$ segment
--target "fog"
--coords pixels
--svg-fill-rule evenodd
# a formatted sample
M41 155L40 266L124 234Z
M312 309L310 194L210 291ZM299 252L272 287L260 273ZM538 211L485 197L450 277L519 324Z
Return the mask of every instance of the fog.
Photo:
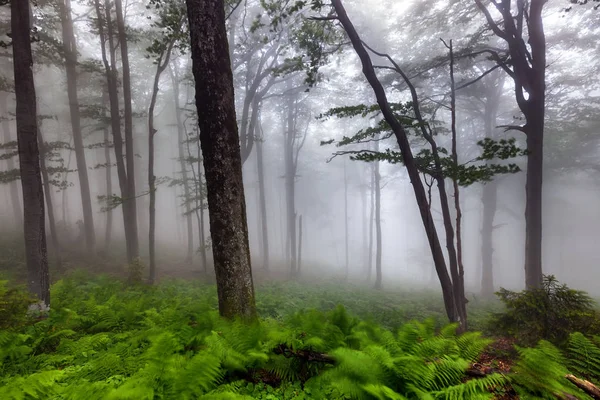
M257 14L266 14L257 0L244 1L228 18L239 134L246 130L249 152L242 166L253 273L285 279L290 270L288 206L293 197L297 248L301 245L301 278L344 280L360 284L372 285L375 278L376 249L373 176L374 164L378 164L381 178L381 268L384 288L429 286L439 289L428 242L406 167L399 163L352 160L349 154L335 153L370 148L373 141L336 147L336 142L368 127L375 127L381 116L344 118L320 117L333 107L376 104L374 93L364 77L358 57L343 36L322 47L331 53L319 69L319 80L311 87L305 83L306 70L276 72L286 59L303 54L291 27L272 33L267 26L251 31ZM543 271L570 285L599 296L600 256L596 247L600 220L600 146L599 34L598 11L584 7L565 12L562 2L551 2L544 13L547 47L547 86L543 200ZM429 121L436 127L436 143L447 149L451 149L448 51L440 39L453 40L456 53L472 47L475 42L494 47L502 44L485 28L485 19L470 2L370 0L343 2L362 40L375 50L389 54L412 78ZM159 276L202 276L206 267L212 273L208 209L186 215L181 164L190 180L203 173L198 167L198 132L190 54L176 49L160 81L155 114L156 238ZM39 124L45 143L57 143L47 161L52 182L51 194L60 245L67 261L72 254L85 253L82 200L75 156L64 61L53 46L62 41L57 8L50 2L34 6L35 25L39 28L41 40L33 44ZM105 247L108 214L103 196L121 196L117 168L111 167L112 192L107 191L104 133L111 130L99 38L93 25L94 11L86 2L73 1L74 31L78 53L77 86L97 248L100 257L112 252L120 264L125 264L122 206L112 209L111 242ZM515 163L520 172L495 175L490 183L476 182L460 189L462 216L462 254L467 292L479 293L482 279L482 233L485 185L495 185L492 237L494 288L524 288L526 156L517 156L498 163ZM142 260L148 260L148 111L156 65L146 50L162 32L151 24L156 17L143 1L126 4L126 22L131 30L130 50L138 230ZM525 134L501 127L525 123L515 100L513 81L499 68L457 93L456 118L459 162L468 163L481 153L476 143L485 138L485 105L489 100L497 106L492 137L497 140L515 138L518 146L525 149ZM10 143L16 139L15 100L12 90L12 56L6 53L0 60L6 109L0 107L3 119L1 170L7 174L19 164ZM14 211L22 208L20 181L8 181L0 171L0 228L4 238L22 234L22 215ZM468 83L494 63L483 56L457 59L455 69L457 85ZM404 82L390 70L377 69L391 102L407 102L412 98ZM431 186L431 209L443 245L445 240L437 187ZM262 147L266 215L262 215L257 150ZM293 196L286 187L286 150L295 162ZM248 107L246 124L243 120L245 104L255 78L262 74L256 90L262 97ZM199 220L203 213L209 266L202 265ZM188 217L193 227L193 263L185 263L188 244ZM393 135L379 142L380 149L399 149ZM185 162L181 163L177 112L181 118ZM389 60L370 53L374 65L391 67ZM410 139L415 154L426 145L420 138ZM263 218L268 232L268 255L264 254ZM258 108L256 123L250 122L255 104ZM292 148L286 149L289 132L293 132ZM451 183L447 184L451 204L454 200ZM6 24L11 17L5 10L1 17ZM191 208L199 207L199 198L191 200ZM115 162L114 146L110 147L111 164ZM267 258L270 273L263 271ZM294 105L291 122L289 104ZM301 240L298 224L302 217ZM51 254L56 253L48 239Z

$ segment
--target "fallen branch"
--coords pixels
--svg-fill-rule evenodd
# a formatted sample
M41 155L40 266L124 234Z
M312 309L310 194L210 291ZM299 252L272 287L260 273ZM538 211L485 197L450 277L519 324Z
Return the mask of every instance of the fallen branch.
M597 386L590 382L586 380L578 378L571 374L569 374L564 377L589 395L595 399L600 399L600 390Z
M297 350L292 349L286 345L281 344L273 350L275 354L281 354L288 358L293 357L300 358L306 361L313 362L319 362L331 364L335 363L335 359L331 356L327 354L316 352L309 350L305 350L301 349Z

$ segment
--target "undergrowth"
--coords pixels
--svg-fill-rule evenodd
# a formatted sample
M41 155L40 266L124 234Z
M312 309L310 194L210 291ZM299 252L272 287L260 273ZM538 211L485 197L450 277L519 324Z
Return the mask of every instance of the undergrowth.
M0 331L0 399L355 399L475 399L492 398L509 390L518 393L524 398L549 398L556 394L575 394L583 400L586 396L563 378L568 370L597 382L600 351L594 341L580 334L572 334L568 353L564 354L547 341L537 347L519 349L521 357L515 366L516 374L491 373L476 378L468 377L467 371L491 341L475 331L457 336L455 324L441 327L433 318L420 322L404 322L405 314L397 314L398 327L389 329L374 321L358 318L338 304L332 294L302 299L278 290L276 285L258 289L258 306L263 318L254 325L220 319L216 307L216 292L213 286L190 282L172 281L151 287L127 283L112 278L77 275L59 281L52 286L52 307L48 319ZM356 297L348 308L360 310L369 306ZM389 310L374 314L376 318L389 318L394 312ZM326 302L310 310L299 306L320 301ZM304 292L307 296L329 288L316 288Z

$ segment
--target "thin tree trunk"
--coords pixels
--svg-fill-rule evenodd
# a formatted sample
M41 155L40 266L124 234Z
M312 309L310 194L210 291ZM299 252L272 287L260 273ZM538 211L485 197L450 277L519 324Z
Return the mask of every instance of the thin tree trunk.
M492 297L494 293L493 242L494 221L497 205L497 183L494 181L486 183L483 187L482 200L483 209L482 213L481 242L482 271L481 278L481 294L485 297ZM486 138L493 138L494 127L496 123L499 99L501 92L500 90L503 79L490 91L492 93L486 99L484 114L484 128Z
M38 146L40 154L40 169L42 177L42 180L48 217L48 222L50 230L56 265L59 267L62 265L61 250L60 243L56 226L52 197L52 193L49 176L46 164L46 154L47 152L41 131L38 126Z
M370 184L370 202L369 225L369 245L368 264L367 281L370 282L372 274L373 266L373 235L375 211L375 162L371 163Z
M257 121L257 126L260 136L257 140L256 144L257 164L257 169L259 188L259 203L260 209L261 229L262 241L263 263L264 268L267 272L269 269L269 251L268 228L268 218L266 210L266 201L264 169L263 142L264 137L260 120Z
M188 138L184 138L184 133L183 124L181 118L181 113L179 99L179 83L174 70L169 67L169 71L172 83L175 109L175 115L177 127L178 146L179 156L179 162L181 170L184 195L184 202L187 231L187 246L186 263L192 264L193 259L194 247L193 222L191 212L191 200L187 166L185 161L184 146L183 142Z
M363 169L361 176L361 199L362 221L362 228L361 228L363 235L362 240L363 262L363 268L367 269L368 263L368 226L367 193L367 186L365 169Z
M375 204L375 219L376 241L375 271L376 269L375 289L382 289L382 239L381 216L381 184L380 165L379 161L374 161L375 164L374 169L374 182ZM375 137L375 151L379 151L379 137Z
M165 69L169 65L171 53L174 43L175 43L173 38L163 53L159 57L153 85L152 95L149 107L148 116L148 174L149 196L149 278L150 284L154 283L156 276L156 257L155 240L156 218L156 178L154 174L154 137L157 131L154 127L154 111L158 94L160 78Z
M23 0L11 0L11 33L13 49L14 82L16 98L16 121L20 171L24 208L24 234L29 291L36 296L46 308L50 303L49 276L45 229L45 220L44 197L41 176L39 151L37 137L36 95L32 68L33 64L30 39L30 2Z
M295 173L293 151L294 151L295 127L295 104L296 100L293 95L289 95L287 101L287 127L285 137L285 155L284 159L285 165L286 205L287 217L287 230L289 254L290 270L292 277L297 275L296 267L296 252L297 248L296 233L295 187ZM289 82L288 88L290 89L291 81L287 81Z
M9 183L10 199L16 226L21 227L23 226L23 212L18 192L18 184L17 180L14 180ZM9 143L11 139L8 109L7 104L8 93L6 92L0 94L0 112L2 120L1 125L3 133L3 139L5 143ZM9 157L6 161L8 171L11 171L15 169L14 159Z
M199 146L198 151L198 182L199 210L199 229L200 251L202 263L205 273L208 273L207 248L207 244L205 234L205 215L204 211L205 207L205 201L204 203L205 196L202 170L202 166L200 160L201 150Z
M378 79L368 53L347 14L340 0L331 0L338 18L349 37L357 54L360 58L364 74L373 89L382 113L392 129L398 142L409 177L414 190L416 199L427 236L441 286L447 315L450 321L454 322L458 320L454 299L452 282L446 268L446 264L433 219L427 203L427 195L423 186L410 146L406 132L395 116L389 105L385 91Z
M123 210L127 215L125 218L126 228L129 232L129 239L127 244L128 250L128 260L131 262L139 257L139 245L137 219L137 209L135 177L135 156L133 138L133 120L131 94L131 86L130 71L128 53L128 44L122 6L122 0L114 0L115 5L119 44L121 51L121 60L123 69L122 76L124 107L124 126L125 136L126 170L127 177L126 184L126 194L123 205Z
M224 1L187 0L187 6L191 38L192 68L195 80L196 100L205 175L206 179L212 243L220 314L226 318L241 317L247 319L256 319L256 312L249 246L247 222L239 138L235 113L233 82L225 22Z
M300 215L299 218L299 223L298 244L298 253L297 265L298 275L299 275L301 271L302 259L302 249L303 229L303 224L302 215Z
M349 241L348 218L348 191L347 172L347 168L345 158L344 160L344 217L345 251L345 279L347 282L349 275Z
M82 205L85 236L87 251L91 254L95 252L95 241L96 241L92 208L89 180L81 127L78 95L77 90L77 50L71 14L71 0L60 0L65 2L60 4L61 12L62 34L65 63L65 68L67 80L67 90L75 153Z
M464 268L462 256L462 249L461 226L462 213L460 203L460 192L457 177L453 177L454 205L456 213L456 245L457 281L453 277L454 292L456 299L457 310L460 318L460 331L467 331L467 321L466 302L464 284ZM451 39L448 46L450 61L451 100L451 119L452 147L451 154L454 164L458 166L457 138L456 117L456 99L454 69L454 60L453 43Z
M112 196L112 168L111 153L109 144L110 142L108 126L105 125L103 130L105 146L104 149L104 153L106 165L106 196ZM111 247L112 226L113 214L112 209L109 208L106 212L106 223L104 243L104 251L107 255ZM103 105L105 108L108 101L107 92L103 90Z

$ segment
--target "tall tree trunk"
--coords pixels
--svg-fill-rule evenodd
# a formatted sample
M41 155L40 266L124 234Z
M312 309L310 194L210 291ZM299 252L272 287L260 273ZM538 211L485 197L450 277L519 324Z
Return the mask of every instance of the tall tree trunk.
M299 225L298 234L298 242L297 263L297 267L298 275L299 275L301 271L302 259L302 248L303 228L303 224L302 215L300 215L298 225Z
M263 264L265 270L269 271L269 251L268 228L268 218L266 210L266 199L265 186L264 167L263 144L264 137L261 124L259 118L257 125L260 137L256 140L257 169L259 189L259 204L260 208L261 230L262 242Z
M369 245L368 264L367 281L370 282L372 274L373 264L373 235L375 212L375 162L371 163L370 180L370 201L369 224Z
M149 239L149 283L154 283L156 276L155 230L156 226L156 178L154 174L154 137L157 131L154 127L154 111L158 94L160 78L162 74L169 64L171 52L176 40L172 39L158 59L157 67L154 80L152 94L148 114L148 174L149 196L149 231L148 235Z
M464 269L462 257L462 241L461 228L462 212L460 204L460 192L457 177L453 177L454 204L456 216L456 252L457 274L456 279L453 275L454 292L457 309L460 319L460 331L467 331L467 321L466 302L464 286ZM453 43L451 39L448 46L450 62L451 100L451 129L452 143L451 156L454 164L458 166L457 136L456 119L456 97L454 71L454 60Z
M543 23L542 12L547 0L518 1L515 9L509 0L493 4L502 16L502 26L499 25L481 0L474 1L485 16L492 31L507 44L511 62L510 67L500 60L496 60L514 81L516 101L526 120L526 125L514 128L525 133L528 152L525 217L526 228L525 237L525 284L528 289L541 288L543 281L542 258L542 192L543 170L543 150L546 86L545 82L546 62L546 41Z
M21 227L23 226L23 212L18 192L18 184L17 180L14 180L9 183L10 199L16 226ZM5 92L0 94L0 112L2 120L1 125L3 133L3 139L6 144L11 141L9 118L7 103L8 93ZM7 169L10 171L16 168L15 167L13 157L6 160Z
M61 250L60 243L56 226L53 204L50 180L46 164L46 156L47 152L41 131L38 126L38 146L40 154L40 168L48 216L48 222L50 230L56 265L59 267L62 265Z
M246 209L242 173L242 167L239 138L235 113L233 79L227 41L224 6L223 0L210 1L202 0L186 0L191 38L192 68L195 80L196 100L206 182L211 234L220 314L226 318L241 317L247 319L256 319L256 312L248 236Z
M344 224L345 246L345 276L344 280L348 280L349 272L349 241L348 218L348 191L347 170L346 161L344 158Z
M375 219L376 241L375 270L376 270L375 289L382 289L382 239L381 216L381 184L380 165L379 161L374 161L374 183L375 205ZM379 137L377 136L374 143L375 151L379 151Z
M363 234L362 237L363 264L363 268L368 269L368 260L369 256L368 251L368 218L367 199L367 195L368 183L365 181L368 179L366 173L367 169L362 169L361 180L361 195L362 225L361 230Z
M133 137L133 121L130 72L128 53L128 44L125 26L124 16L122 6L122 0L114 0L115 7L119 42L121 52L123 93L124 105L124 118L126 165L126 172L127 176L126 187L126 194L123 205L123 210L127 215L125 218L126 228L129 232L129 239L127 244L128 252L128 259L130 262L139 257L139 245L137 219L137 209L135 177L135 157Z
M118 84L118 76L116 64L116 49L114 41L115 37L114 27L111 14L111 4L109 0L104 0L104 15L101 11L99 0L94 0L98 25L101 47L101 53L106 75L110 107L110 115L111 125L119 185L122 199L122 211L127 252L127 258L128 262L132 262L137 256L132 250L138 246L137 237L137 225L134 214L133 221L136 226L135 233L132 229L131 221L132 219L129 195L128 179L127 172L125 165L125 156L123 152L123 139L121 131L121 120L119 107ZM108 55L106 49L106 42L109 46ZM132 199L134 203L136 199Z
M289 258L291 275L295 277L297 273L296 268L296 252L297 248L296 233L295 187L294 148L295 133L296 101L295 96L290 94L287 99L287 126L285 136L285 155L284 159L285 165L286 208L287 222L287 232L289 251ZM289 82L288 88L290 88L291 81L287 81Z
M481 255L482 259L481 292L482 296L487 297L492 297L494 293L493 244L494 221L497 205L497 183L493 181L487 183L483 186L482 201L483 209L482 214L481 237ZM484 112L484 128L486 138L493 138L494 129L496 122L500 93L501 84L499 84L492 89L486 100ZM503 79L499 83L503 83Z
M377 77L371 60L361 40L347 14L340 0L331 0L339 20L350 39L355 50L361 61L364 75L373 89L384 117L391 127L398 142L409 177L414 190L415 196L427 236L436 269L442 290L446 312L450 322L458 321L454 299L452 281L448 273L443 253L432 216L427 203L427 195L420 177L412 152L405 129L396 118L390 106L384 89Z
M181 170L184 195L184 204L187 232L187 244L186 263L190 263L193 261L194 247L193 222L192 218L190 189L189 184L187 165L186 164L184 150L184 140L188 139L184 137L184 130L183 123L181 119L181 115L179 93L179 82L173 69L174 68L169 68L170 75L172 83L175 109L175 115L177 127L178 146L179 162Z
M207 243L205 235L205 215L204 211L205 207L205 193L204 188L201 158L201 150L199 146L198 151L198 162L197 166L198 170L198 186L199 208L199 231L200 251L203 268L205 273L208 273L207 248Z
M95 250L95 240L96 242L90 188L90 187L81 128L79 104L77 89L77 50L73 27L71 11L71 0L61 0L60 6L61 12L62 34L65 63L65 68L67 80L67 90L75 153L82 205L85 239L88 253L92 254Z
M16 98L16 121L20 171L24 209L24 234L29 291L36 296L45 307L50 305L49 275L45 229L45 220L44 197L41 178L39 151L37 137L36 95L32 68L33 64L30 37L30 3L25 0L11 0L11 29L13 48L14 83Z
M106 177L106 196L113 196L112 187L112 169L111 152L109 144L110 142L108 126L105 125L103 129L105 146L104 147L104 153L106 165L105 175ZM113 214L112 209L109 208L106 212L106 222L104 242L104 251L107 255L111 247L112 226ZM103 90L103 106L106 107L108 100L107 92ZM104 113L106 113L106 108Z

